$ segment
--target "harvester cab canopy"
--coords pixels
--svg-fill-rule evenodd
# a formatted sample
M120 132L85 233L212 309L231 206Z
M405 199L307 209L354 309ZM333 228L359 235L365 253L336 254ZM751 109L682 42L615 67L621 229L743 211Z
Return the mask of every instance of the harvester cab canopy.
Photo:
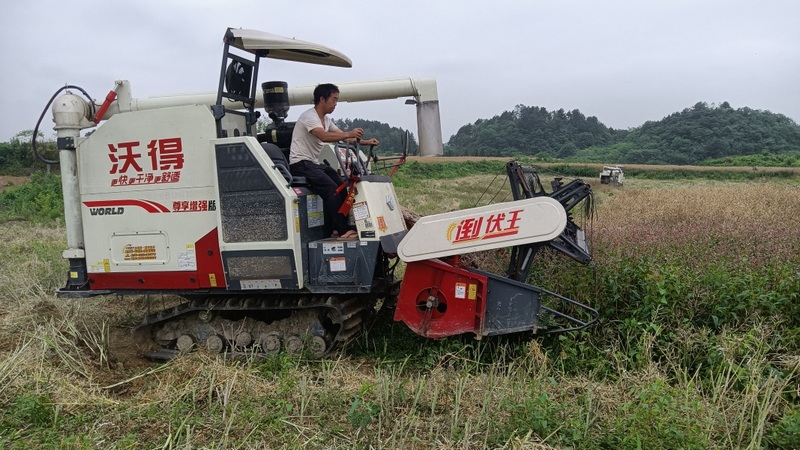
M250 52L262 57L308 63L341 67L352 67L352 61L342 53L319 44L280 36L256 30L228 28L226 39L231 45L239 49Z
M228 28L223 39L224 46L220 80L215 104L212 108L217 124L217 137L222 138L227 137L227 131L222 120L226 115L244 116L246 127L243 134L254 135L254 126L260 114L254 111L257 94L259 61L263 58L268 58L348 68L353 66L351 60L344 54L319 44L284 37L256 30ZM278 116L282 119L288 109L288 85L284 82L268 82L262 85L267 95L278 94L280 106ZM227 106L224 101L239 103L233 107ZM245 53L236 54L232 49Z

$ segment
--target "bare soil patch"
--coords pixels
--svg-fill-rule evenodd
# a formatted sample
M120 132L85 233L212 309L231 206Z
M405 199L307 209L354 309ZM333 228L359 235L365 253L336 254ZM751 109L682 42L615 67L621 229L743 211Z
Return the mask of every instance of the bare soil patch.
M25 183L30 179L26 176L10 176L0 175L0 193L9 187Z

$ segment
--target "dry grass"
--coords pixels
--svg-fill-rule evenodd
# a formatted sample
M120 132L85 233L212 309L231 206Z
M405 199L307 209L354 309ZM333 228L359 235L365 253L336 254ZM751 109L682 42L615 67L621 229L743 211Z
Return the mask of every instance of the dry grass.
M504 184L505 177L497 177L493 175L480 175L472 177L448 180L426 180L413 186L405 188L397 188L398 195L403 201L404 206L420 215L425 215L462 209L503 201L508 201L512 199L507 183ZM486 186L490 186L488 192Z
M0 175L0 192L10 187L18 185L28 181L30 177L22 176L10 176Z
M655 249L677 247L702 249L705 261L733 261L748 260L750 264L761 265L789 260L800 254L800 230L791 224L796 217L800 217L800 201L796 201L797 187L789 185L754 183L720 183L715 185L700 188L696 186L676 186L666 189L647 189L625 188L602 200L602 209L598 216L595 230L596 246L619 252L651 252Z
M796 175L800 175L800 168L796 167L766 167L728 166L705 166L683 165L656 165L634 164L624 164L623 168L645 171L675 171L704 172L708 171L729 172L788 172ZM424 163L435 163L458 162L470 161L474 162L483 161L508 161L512 157L475 157L471 156L451 157L426 157L414 156L407 158L408 162L413 161ZM562 163L564 162L553 163L534 161L535 165L544 169L566 165L574 167L586 167L591 168L599 173L603 166L609 164L591 163Z

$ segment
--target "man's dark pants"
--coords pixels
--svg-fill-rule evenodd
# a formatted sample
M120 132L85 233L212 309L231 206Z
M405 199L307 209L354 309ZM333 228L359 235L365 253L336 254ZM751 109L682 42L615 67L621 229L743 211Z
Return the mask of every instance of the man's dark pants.
M305 160L303 160L289 166L293 176L304 176L310 185L311 190L322 198L327 222L333 225L333 229L341 235L345 234L349 229L348 221L347 217L339 213L338 211L346 198L347 190L343 189L337 195L336 190L343 182L341 177L336 170L329 166L324 164L320 164Z

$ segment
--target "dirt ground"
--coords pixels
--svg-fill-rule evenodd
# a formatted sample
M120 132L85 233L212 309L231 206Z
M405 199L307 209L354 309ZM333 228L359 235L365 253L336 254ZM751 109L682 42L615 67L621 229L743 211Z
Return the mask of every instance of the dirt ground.
M6 189L11 186L18 185L28 181L29 177L21 176L10 176L0 175L0 193Z

